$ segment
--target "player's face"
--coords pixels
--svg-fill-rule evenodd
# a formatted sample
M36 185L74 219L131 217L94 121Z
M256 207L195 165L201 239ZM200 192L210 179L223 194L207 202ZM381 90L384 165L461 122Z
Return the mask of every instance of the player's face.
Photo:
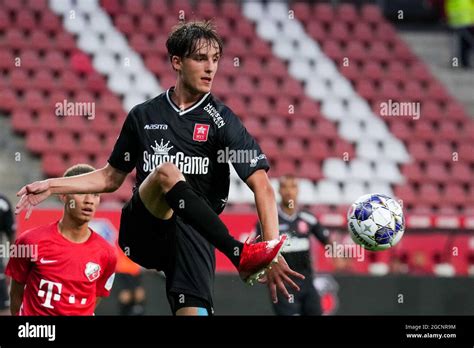
M193 94L204 94L210 92L213 80L217 70L220 56L217 44L203 40L199 40L197 44L197 49L190 57L186 57L181 60L178 59L178 63L175 67L179 72L179 82L189 91Z
M282 200L282 204L286 206L291 208L295 206L298 194L298 184L296 179L290 178L284 178L280 181L280 185L279 192Z
M68 215L75 221L81 224L86 223L93 219L97 208L100 202L100 194L74 194L72 195L65 195L65 210Z

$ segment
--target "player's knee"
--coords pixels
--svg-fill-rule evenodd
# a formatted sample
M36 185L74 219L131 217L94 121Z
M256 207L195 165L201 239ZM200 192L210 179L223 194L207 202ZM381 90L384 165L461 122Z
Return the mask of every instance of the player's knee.
M169 162L165 162L156 168L153 173L154 179L159 183L162 188L166 191L170 190L178 181L184 180L184 176L175 164Z

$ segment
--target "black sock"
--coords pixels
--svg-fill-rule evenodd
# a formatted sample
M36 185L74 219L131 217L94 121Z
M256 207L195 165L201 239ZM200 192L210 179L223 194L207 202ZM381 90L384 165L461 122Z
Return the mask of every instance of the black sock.
M218 249L225 254L236 267L239 265L241 251L244 244L231 236L227 228L216 213L212 210L206 202L198 196L187 182L181 180L172 187L170 191L165 194L165 199L169 205L177 215L187 220L201 235Z

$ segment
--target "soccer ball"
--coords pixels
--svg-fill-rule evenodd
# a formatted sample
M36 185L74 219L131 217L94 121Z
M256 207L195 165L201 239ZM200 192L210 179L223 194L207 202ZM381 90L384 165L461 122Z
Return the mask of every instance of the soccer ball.
M366 249L374 251L387 249L397 244L403 236L405 227L405 222L402 209L399 203L394 199L386 195L373 193L365 195L357 199L349 209L347 218L349 232L353 241Z

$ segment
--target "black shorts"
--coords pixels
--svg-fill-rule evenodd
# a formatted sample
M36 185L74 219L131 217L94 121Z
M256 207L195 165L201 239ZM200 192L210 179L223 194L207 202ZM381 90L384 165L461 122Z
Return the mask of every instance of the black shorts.
M303 280L298 279L294 280L300 288L299 292L288 289L291 296L289 300L278 292L278 302L273 304L273 308L276 315L287 316L301 315L306 316L317 316L322 315L322 311L319 294L313 284L313 278L311 274L304 274L306 278Z
M202 299L212 307L212 298L215 268L215 258L214 249L197 231L175 214L168 220L158 219L147 210L140 198L138 190L135 190L131 200L126 203L122 210L119 238L119 245L126 255L133 261L145 268L165 272L167 294L173 293L193 296ZM168 297L173 314L178 309L175 302Z

